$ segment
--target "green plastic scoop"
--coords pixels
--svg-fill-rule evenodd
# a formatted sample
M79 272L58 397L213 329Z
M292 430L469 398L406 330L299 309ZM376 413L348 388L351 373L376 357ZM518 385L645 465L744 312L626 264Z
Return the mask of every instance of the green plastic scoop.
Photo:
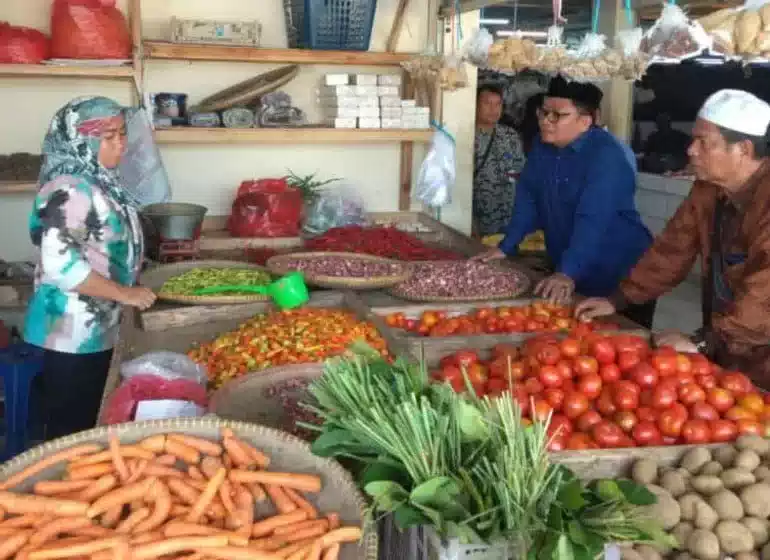
M292 272L266 286L242 285L226 285L206 287L195 291L194 295L210 295L230 292L253 293L269 296L278 308L289 309L301 306L309 300L308 290L301 272Z

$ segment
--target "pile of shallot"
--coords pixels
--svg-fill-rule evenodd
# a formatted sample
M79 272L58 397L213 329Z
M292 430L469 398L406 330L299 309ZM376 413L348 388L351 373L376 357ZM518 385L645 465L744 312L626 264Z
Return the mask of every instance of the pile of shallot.
M525 286L526 280L521 272L475 261L442 262L415 263L411 265L413 273L410 278L396 287L394 291L399 295L409 298L489 298L512 297L519 294Z
M329 255L319 252L317 256L305 256L293 258L289 257L281 261L281 266L291 270L302 271L308 276L323 276L341 278L366 278L400 276L406 272L406 266L398 263L335 255Z

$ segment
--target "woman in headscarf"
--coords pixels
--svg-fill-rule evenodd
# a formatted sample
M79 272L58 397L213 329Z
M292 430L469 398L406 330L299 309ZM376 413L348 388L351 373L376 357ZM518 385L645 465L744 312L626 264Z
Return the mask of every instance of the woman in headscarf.
M95 426L114 347L118 339L122 305L146 309L154 303L155 296L151 290L136 286L143 256L143 237L137 210L121 186L117 169L126 147L126 109L106 97L91 97L73 100L55 114L43 145L43 160L39 180L39 188L30 218L30 235L38 251L34 293L28 306L24 330L25 342L45 349L42 375L43 408L49 440Z

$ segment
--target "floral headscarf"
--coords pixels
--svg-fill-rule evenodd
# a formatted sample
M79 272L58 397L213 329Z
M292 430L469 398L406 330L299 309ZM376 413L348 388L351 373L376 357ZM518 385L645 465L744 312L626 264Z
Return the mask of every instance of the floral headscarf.
M59 110L53 118L42 148L43 160L38 183L40 187L63 175L69 175L84 179L103 190L110 196L122 204L134 204L133 200L120 185L118 169L108 169L101 165L98 159L102 130L111 124L110 120L121 115L128 118L130 109L125 108L109 98L101 97L81 97L73 100Z

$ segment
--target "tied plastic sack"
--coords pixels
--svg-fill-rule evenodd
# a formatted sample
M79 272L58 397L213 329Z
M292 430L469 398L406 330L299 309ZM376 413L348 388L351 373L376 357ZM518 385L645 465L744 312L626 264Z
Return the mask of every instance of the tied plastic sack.
M712 13L699 19L698 22L710 36L713 42L711 50L716 53L728 56L737 55L751 59L759 57L766 58L770 57L770 2L766 0L747 0L741 8L734 9L726 8Z
M491 33L485 28L481 28L475 31L473 35L463 47L463 58L473 65L480 67L486 67L488 62L489 54L490 49L494 43L494 39Z
M145 354L121 365L121 375L123 379L130 379L138 375L153 375L169 380L185 379L203 385L207 383L207 373L205 367L193 361L187 355L166 351L158 351Z
M157 203L168 202L171 198L171 190L167 174L158 148L155 142L149 115L144 109L140 109L127 116L126 128L127 132L127 148L120 164L120 173L124 189L139 207Z
M666 59L680 60L698 56L703 50L711 47L712 42L710 37L699 23L691 21L678 5L672 3L668 3L663 6L661 15L655 23L646 33L641 45L641 50L651 56Z
M101 424L115 424L133 421L139 404L144 401L163 400L185 401L193 403L205 409L208 403L205 386L185 378L169 379L156 375L135 375L125 381L108 397L103 409L100 420Z
M50 50L50 39L40 31L30 28L13 26L6 22L0 21L0 63L29 64L37 64L49 58Z
M302 195L300 191L289 186L285 179L263 179L243 182L239 188L228 222L228 229L233 237L295 237L299 234L302 209Z
M414 192L415 198L427 206L433 208L438 208L451 203L451 190L456 180L456 143L454 137L441 126L434 125L436 131L434 134L430 149L421 166Z
M365 225L368 221L363 202L359 196L351 189L331 189L322 191L306 208L303 229L303 234L310 237L320 235L333 228L355 225Z
M51 35L52 43L51 47L52 57L67 59L118 59L123 60L131 58L132 48L130 32L125 18L115 4L115 0L55 0L52 13Z
M439 72L439 84L442 90L451 92L468 86L468 78L464 62L459 56L451 55L444 59L443 63Z

